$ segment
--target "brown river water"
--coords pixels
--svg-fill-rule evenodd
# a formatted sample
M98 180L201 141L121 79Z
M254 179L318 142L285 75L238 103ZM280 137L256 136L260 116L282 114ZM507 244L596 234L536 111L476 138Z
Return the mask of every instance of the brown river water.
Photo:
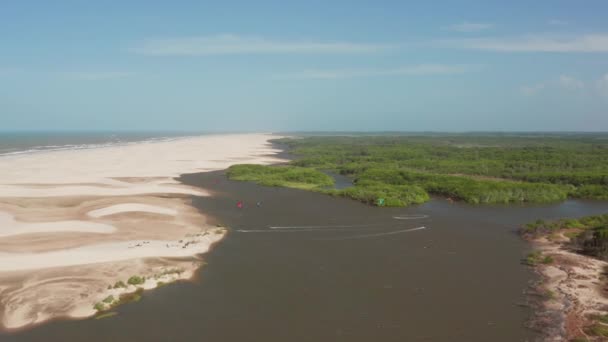
M140 302L127 304L117 309L119 315L99 320L56 321L14 334L0 334L0 341L251 341L277 342L298 341L534 341L537 335L525 326L531 312L526 305L526 291L535 274L520 262L531 248L515 233L519 225L540 218L574 217L608 212L608 202L574 201L544 205L500 206L475 206L435 199L423 205L406 208L381 208L367 206L354 201L300 190L264 187L249 183L227 181L222 171L181 176L181 182L210 189L214 196L193 199L193 205L209 216L211 222L230 227L229 235L205 257L207 263L191 282L183 282L146 292ZM238 201L243 201L243 209L236 206Z

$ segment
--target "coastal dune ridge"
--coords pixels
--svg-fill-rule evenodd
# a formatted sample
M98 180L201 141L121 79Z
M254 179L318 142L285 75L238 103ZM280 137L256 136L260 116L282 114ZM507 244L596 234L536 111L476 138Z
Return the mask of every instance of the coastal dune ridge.
M208 225L205 215L191 206L191 196L210 196L206 190L180 184L175 178L182 174L225 169L235 163L268 164L284 161L274 156L279 151L268 141L278 136L267 134L227 134L183 138L164 141L150 141L85 149L66 149L28 154L15 154L0 156L0 295L0 324L5 329L22 328L57 317L86 317L96 314L100 308L110 308L122 294L153 288L163 283L190 278L201 264L200 254L206 252L225 235L225 228ZM127 280L135 276L142 280L136 283Z

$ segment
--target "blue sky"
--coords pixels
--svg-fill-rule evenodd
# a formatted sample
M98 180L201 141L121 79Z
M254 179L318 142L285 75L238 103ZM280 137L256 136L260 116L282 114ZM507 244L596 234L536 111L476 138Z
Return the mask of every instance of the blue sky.
M341 130L467 131L472 130L607 131L608 123L608 2L599 0L577 1L443 1L439 2L381 1L303 1L297 4L280 1L103 1L23 1L0 1L0 130L167 130L234 131Z

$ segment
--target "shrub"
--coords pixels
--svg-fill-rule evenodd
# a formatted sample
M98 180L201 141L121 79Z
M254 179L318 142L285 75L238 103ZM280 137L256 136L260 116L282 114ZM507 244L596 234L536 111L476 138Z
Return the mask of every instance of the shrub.
M144 283L145 281L145 277L142 277L135 275L133 276L132 276L128 279L127 283L131 285L139 285Z
M117 281L114 285L113 287L114 289L119 288L125 288L128 286L122 281Z
M104 298L102 302L107 304L111 304L114 300L114 299L113 295L111 295L107 296L105 299Z

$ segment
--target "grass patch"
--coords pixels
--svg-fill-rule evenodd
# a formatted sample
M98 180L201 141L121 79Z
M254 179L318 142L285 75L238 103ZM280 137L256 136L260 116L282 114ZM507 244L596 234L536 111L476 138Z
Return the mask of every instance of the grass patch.
M94 304L93 308L97 311L99 312L107 310L106 309L106 305L102 302L98 302Z
M604 323L608 324L608 314L603 314L605 315L599 315L595 318L598 320L603 323Z
M554 262L554 260L551 256L543 255L541 251L534 251L530 253L529 253L523 261L524 264L531 266L536 266L540 264L550 264Z
M167 269L163 271L160 273L154 275L154 279L158 279L162 277L163 276L168 275L177 274L178 276L185 271L183 268L170 268L172 269Z
M608 337L608 326L603 325L599 323L596 323L591 326L585 329L586 333L593 336Z
M139 285L144 283L145 281L145 277L142 277L135 275L133 276L132 276L128 279L127 283L131 285Z
M115 306L131 302L137 302L141 300L143 293L144 290L142 288L138 288L135 292L131 293L127 293L120 295L119 299L115 302Z
M113 295L111 295L107 296L104 300L103 298L102 302L107 304L111 304L115 299Z
M227 171L228 178L232 180L245 181L250 181L267 186L278 186L303 189L309 190L332 186L334 183L333 178L319 171L308 168L292 166L269 166L246 164L232 165Z
M574 239L581 235L582 231L580 230L572 230L574 231L569 231L565 233L564 232L564 236L568 237L570 239Z

